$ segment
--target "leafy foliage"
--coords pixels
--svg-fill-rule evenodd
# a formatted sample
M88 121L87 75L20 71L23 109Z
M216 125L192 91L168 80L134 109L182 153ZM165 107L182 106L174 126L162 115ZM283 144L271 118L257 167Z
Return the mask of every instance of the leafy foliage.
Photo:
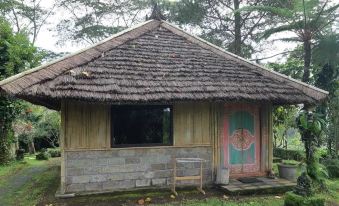
M326 172L323 167L319 163L319 153L317 152L317 148L315 144L317 137L319 137L323 131L324 126L325 128L325 123L321 116L308 111L302 111L299 116L297 120L298 126L301 133L303 142L305 146L306 160L306 165L307 173L311 179L323 189L326 187L324 179L328 176Z
M296 194L292 192L288 192L285 194L285 198L284 205L287 206L325 206L325 199L321 197L304 197Z
M42 149L36 156L36 160L47 160L51 157L50 154L51 153L48 153L46 149Z
M304 51L304 67L302 80L305 82L310 82L311 67L312 47L313 41L318 39L316 37L322 35L330 30L332 24L338 16L337 11L339 4L331 5L329 1L311 0L290 0L292 1L279 0L275 6L264 6L260 5L256 6L248 6L238 10L238 12L251 11L268 12L280 19L278 24L265 30L261 38L266 39L275 34L288 31L292 32L296 35L288 40L302 42ZM285 41L288 38L284 38Z
M43 107L37 106L27 103L25 103L24 106L25 108L15 121L13 125L14 130L19 139L25 143L28 144L32 142L36 139L43 139L49 142L52 147L54 147L58 144L60 129L60 117L59 113L51 110L49 110Z
M278 157L282 159L287 160L303 161L305 159L305 155L301 152L303 151L296 150L292 150L280 148L275 148L274 147L273 152L274 157Z
M0 18L0 80L1 80L24 70L35 66L39 64L41 57L36 48L30 43L28 38L25 33L21 33L13 34L12 30L8 22ZM4 164L10 160L9 148L14 139L12 130L11 125L16 116L20 110L21 106L20 102L14 100L1 94L0 99L0 164Z
M296 121L297 112L299 111L298 107L292 106L279 106L275 108L274 107L273 116L273 126L274 142L274 146L275 148L283 146L283 147L287 149L288 138L289 134L288 136L289 131L290 131L296 128L295 119Z
M48 147L47 151L50 155L52 158L57 157L61 157L61 153L60 148L51 148L53 149L49 148Z
M329 159L325 160L323 164L326 166L328 173L329 177L334 178L338 178L339 176L339 159Z
M36 40L41 29L48 24L47 21L54 13L53 11L56 5L49 2L50 7L46 8L42 6L42 1L36 0L31 0L27 1L23 0L2 0L0 4L0 12L11 24L15 28L15 32L18 33L25 31L31 38L32 45Z

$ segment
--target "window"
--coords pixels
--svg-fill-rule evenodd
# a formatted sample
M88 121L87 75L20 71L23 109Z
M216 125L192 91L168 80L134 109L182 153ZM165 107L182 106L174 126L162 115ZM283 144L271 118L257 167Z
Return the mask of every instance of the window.
M112 110L111 114L112 120L111 145L112 147L133 146L158 145L172 145L172 108L169 106L112 106Z

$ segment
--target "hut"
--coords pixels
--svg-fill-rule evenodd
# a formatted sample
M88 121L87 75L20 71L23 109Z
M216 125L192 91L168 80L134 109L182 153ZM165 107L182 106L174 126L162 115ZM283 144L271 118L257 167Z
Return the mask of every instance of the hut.
M253 176L265 176L272 168L272 106L292 104L315 104L327 98L327 92L265 68L233 54L190 34L163 20L152 19L117 34L86 49L36 68L21 73L4 80L0 84L1 91L18 98L59 111L61 115L61 149L62 153L61 172L61 193L101 192L150 187L164 187L171 183L174 157L198 157L208 161L203 166L204 184L215 182L219 170L228 171L230 177ZM194 164L178 170L178 175L195 175L198 167ZM178 184L185 184L184 180Z

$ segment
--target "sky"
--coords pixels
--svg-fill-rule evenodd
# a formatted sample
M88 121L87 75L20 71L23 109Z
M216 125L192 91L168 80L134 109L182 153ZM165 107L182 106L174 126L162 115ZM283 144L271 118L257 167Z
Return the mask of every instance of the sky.
M54 29L59 21L66 18L71 14L68 14L66 10L60 9L55 9L55 14L52 18L48 20L48 25L42 28L40 32L36 42L36 46L49 50L56 52L63 52L72 53L84 48L88 47L90 45L74 45L67 43L64 45L57 45L58 38L57 33ZM268 48L252 57L252 59L266 57L281 53L285 51L289 51L294 49L298 45L295 43L290 43L278 41L274 41ZM281 62L286 59L280 55L277 56L263 61L263 63L268 62ZM278 35L272 36L269 40L285 37L292 36L292 33L283 33ZM42 6L48 8L53 4L54 0L42 0ZM339 3L339 0L333 0L333 3Z

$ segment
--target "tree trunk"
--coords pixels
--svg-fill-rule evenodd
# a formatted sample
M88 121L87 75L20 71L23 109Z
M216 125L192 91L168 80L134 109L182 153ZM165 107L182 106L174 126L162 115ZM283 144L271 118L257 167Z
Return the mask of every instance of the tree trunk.
M36 152L34 144L34 141L30 141L28 144L29 149L29 153L31 154L35 154Z
M241 16L239 12L238 12L234 14L234 27L235 29L234 34L234 38L233 53L237 55L242 56L241 45ZM240 4L239 0L234 0L234 9L235 11L239 9Z
M303 44L304 48L304 71L302 81L308 83L309 83L310 79L310 72L311 56L311 42L308 38L306 41L305 39Z

